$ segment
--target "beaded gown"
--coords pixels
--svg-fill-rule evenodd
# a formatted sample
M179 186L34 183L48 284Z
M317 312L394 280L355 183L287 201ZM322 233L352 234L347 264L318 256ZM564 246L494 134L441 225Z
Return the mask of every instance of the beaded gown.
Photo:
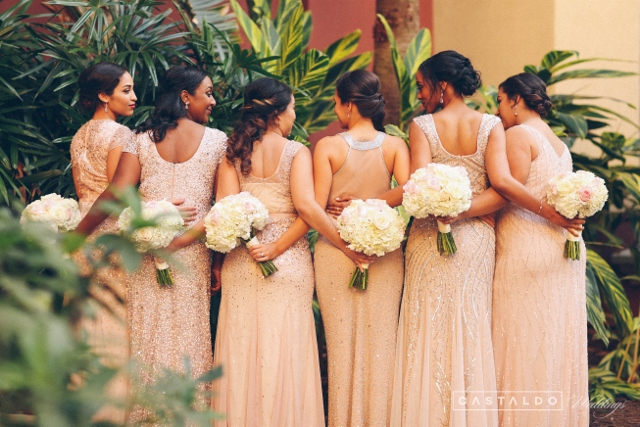
M189 359L192 376L197 378L212 368L211 339L209 318L210 284L210 252L203 242L197 241L172 254L179 265L171 267L174 284L169 288L161 288L156 281L155 265L151 255L144 255L141 267L127 277L127 293L129 300L129 320L131 340L131 354L136 363L135 373L142 385L151 383L153 377L166 368L177 371L184 371L184 357ZM203 137L197 150L189 160L181 163L170 163L160 156L154 143L146 132L136 135L133 141L125 146L123 151L135 155L141 166L139 193L143 201L184 198L184 206L195 206L197 210L196 222L211 209L216 170L225 153L227 136L217 129L205 128ZM131 413L130 419L135 422L148 415L137 406Z
M124 271L114 266L96 271L96 277L100 285L91 287L91 294L99 303L92 304L95 314L92 319L86 318L82 320L81 327L87 331L88 341L93 349L101 358L103 364L111 368L120 369L126 365L129 354L129 340L126 323L127 313L126 306L118 300L126 300L125 278ZM87 214L95 201L109 185L107 174L107 156L111 150L124 146L127 141L131 140L133 134L130 129L111 120L90 120L82 126L74 136L70 149L73 176L79 203L79 208L83 217ZM128 392L128 382L124 374L116 377L108 386L107 392L109 396L124 403ZM107 420L123 423L125 418L125 411L110 407L105 407L96 414L96 420ZM107 218L88 238L92 240L103 234L116 232L115 218ZM84 259L78 254L76 258L85 274L90 273Z
M324 425L324 417L318 355L312 303L314 289L313 268L307 238L302 238L272 261L279 270L267 278L263 277L259 266L242 244L225 256L222 271L222 293L215 347L214 364L223 366L223 377L213 383L213 410L225 415L226 419L215 426L243 427L247 426L266 427L319 427ZM263 178L242 174L236 164L241 191L247 191L260 200L269 210L270 219L267 226L256 234L261 243L275 242L291 225L297 216L291 196L289 180L292 161L302 144L289 140L283 150L277 170L273 175Z
M454 255L440 255L436 247L437 225L435 220L428 218L414 220L406 246L405 283L400 315L390 426L421 427L497 426L498 420L495 397L496 382L491 337L491 305L495 250L495 236L491 217L477 217L454 222L451 227L458 249ZM474 196L486 189L489 185L484 162L484 154L490 132L500 120L496 117L484 114L477 135L477 151L468 156L458 156L448 153L441 144L432 115L424 115L414 119L426 136L431 149L433 162L466 167Z
M328 392L329 410L328 427L388 426L398 317L404 274L404 261L401 248L376 259L369 267L368 285L365 291L347 286L356 265L339 249L321 236L316 243L314 257L316 286L327 342L329 387ZM344 163L333 176L329 196L330 201L345 194L364 200L389 191L391 180L381 149L385 134L380 132L375 140L366 142L355 142L348 133L340 134L350 147Z
M589 425L586 297L585 284L586 250L581 242L581 260L575 261L564 258L563 253L567 232L549 221L510 202L497 218L496 257L493 309L493 337L499 397L500 395L500 426L564 426L585 427ZM538 143L538 156L533 160L525 186L538 198L545 198L550 178L560 173L572 171L571 155L567 148L559 157L552 145L538 130L526 125L520 125L532 133ZM522 411L524 398L528 401L530 410Z

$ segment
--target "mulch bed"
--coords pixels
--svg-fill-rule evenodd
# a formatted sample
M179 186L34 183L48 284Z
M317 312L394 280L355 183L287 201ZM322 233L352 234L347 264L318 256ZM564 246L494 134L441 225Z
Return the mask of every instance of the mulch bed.
M590 427L640 427L640 401L630 401L623 400L616 402L615 407L603 408L591 408Z

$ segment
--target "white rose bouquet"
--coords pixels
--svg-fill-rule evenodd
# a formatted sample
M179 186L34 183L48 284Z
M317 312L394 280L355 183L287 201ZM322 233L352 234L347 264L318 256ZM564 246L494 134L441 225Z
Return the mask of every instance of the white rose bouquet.
M349 206L345 208L337 219L337 229L342 239L347 242L350 249L370 255L381 256L399 248L404 237L405 224L400 215L383 200L373 199L365 200L354 200ZM368 272L368 265L363 265L364 271L357 268L353 274L349 283L349 287L358 286L363 290L367 288Z
M42 222L50 229L55 232L64 232L74 230L78 225L81 220L81 214L79 210L77 201L72 199L64 198L57 194L53 193L44 196L39 200L33 202L26 206L22 213L20 222L23 224L30 222Z
M591 172L580 170L581 171L560 174L550 179L547 191L547 203L553 207L563 216L570 219L577 217L584 218L593 215L602 209L608 198L608 192L603 179L598 177ZM581 236L574 236L568 232L564 253L565 259L580 260L580 247L579 243Z
M266 226L269 216L268 210L258 199L246 191L235 195L230 195L216 202L205 218L206 240L206 246L213 250L224 253L228 253L238 245L240 239L249 247L259 243L256 234L256 230L261 230ZM270 259L269 261L259 262L264 277L267 277L279 270Z
M469 209L471 204L472 194L470 183L466 169L459 166L455 167L443 164L431 163L426 167L416 170L411 176L409 181L404 185L403 206L408 214L417 218L424 218L430 215L438 216L455 216ZM451 225L438 222L437 246L440 254L449 255L455 253L457 249L451 230Z
M142 202L141 211L141 218L146 221L154 221L155 225L146 226L135 230L128 235L138 252L142 253L157 249L165 248L184 227L184 221L179 211L173 204L165 200L157 201ZM164 261L154 256L154 260L156 267L156 275L157 281L161 286L170 287L174 283L169 269L169 265ZM118 218L117 226L119 234L129 234L135 214L131 207L126 207Z

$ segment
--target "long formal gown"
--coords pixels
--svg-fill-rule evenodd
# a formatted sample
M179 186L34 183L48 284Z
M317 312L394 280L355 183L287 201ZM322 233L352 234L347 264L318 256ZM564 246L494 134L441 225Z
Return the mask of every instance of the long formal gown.
M583 242L581 261L565 259L563 253L567 231L511 202L497 218L496 257L493 309L493 337L500 407L500 426L548 426L585 427L589 425L587 343L587 325L585 283L586 254ZM525 185L536 197L545 198L550 178L560 173L572 171L571 155L567 148L559 157L550 142L537 130L529 126L521 125L533 134L538 144L538 156L533 160Z
M212 368L211 336L209 318L210 302L210 252L202 241L197 241L172 254L179 265L171 268L174 283L170 288L160 287L156 280L155 265L151 255L144 255L143 262L140 268L127 276L127 292L129 304L129 320L131 340L131 355L136 363L135 373L142 385L148 384L164 369L185 371L184 359L188 357L192 376L196 378ZM198 149L190 159L181 163L168 162L159 155L156 146L147 133L138 134L123 150L138 157L141 168L139 192L143 201L183 198L185 206L195 206L197 210L197 221L209 212L212 203L214 183L217 167L225 154L227 137L224 133L216 129L206 128ZM130 418L134 423L148 415L137 406L132 412Z
M398 317L404 274L404 261L401 248L376 259L369 269L368 286L365 291L348 287L349 280L355 269L355 264L339 249L322 237L316 243L314 257L317 293L327 340L329 388L328 392L329 408L328 427L359 427L388 426ZM350 195L360 199L372 198L390 189L391 177L385 164L381 146L386 135L380 132L375 140L366 142L357 142L347 133L340 134L349 148L344 164L333 176L329 195L330 201L339 196Z
M437 248L437 227L435 219L415 219L411 228L406 250L405 283L400 316L392 403L391 426L427 426L431 427L498 426L494 361L491 339L491 307L495 249L495 235L491 218L471 218L453 223L452 230L458 249L454 255L439 255ZM477 151L472 155L458 156L448 153L441 144L432 115L424 115L414 119L426 136L430 145L433 162L465 167L469 176L474 197L489 186L484 163L484 154L490 132L500 120L494 116L484 114L482 118L477 138Z
M128 360L129 352L129 340L126 321L127 317L126 306L120 300L126 300L125 274L122 269L112 266L96 272L95 276L100 286L92 286L90 292L96 301L93 305L94 318L84 318L80 326L87 332L88 342L96 354L100 355L103 364L111 368L120 369L124 368ZM130 129L111 120L90 120L81 127L73 138L70 149L73 176L79 201L79 208L83 217L87 214L94 202L108 186L107 169L107 158L109 151L123 146L132 139L133 134ZM121 372L108 386L107 394L112 398L124 404L128 393L128 381L125 374ZM125 422L125 410L107 406L96 414L96 420L107 420L121 423ZM109 217L92 234L88 239L93 240L103 234L116 232L115 219ZM88 265L79 254L76 258L82 268L83 273L88 274Z
M242 244L226 255L222 270L222 295L215 346L214 364L223 366L223 378L214 381L212 409L225 415L227 419L215 425L234 427L318 427L324 425L322 395L316 337L312 305L314 286L313 267L307 239L303 237L273 261L279 271L265 279L259 266ZM262 243L274 242L289 228L297 216L292 200L289 181L291 166L294 156L303 145L290 140L284 147L276 173L268 177L243 176L237 166L241 191L247 191L257 198L268 208L270 216L268 224L257 236Z

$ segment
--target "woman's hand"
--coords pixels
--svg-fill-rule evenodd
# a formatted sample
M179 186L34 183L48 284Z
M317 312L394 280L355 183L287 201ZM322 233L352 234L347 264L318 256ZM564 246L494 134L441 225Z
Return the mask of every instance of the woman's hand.
M169 201L177 207L185 223L185 225L189 225L195 221L197 214L197 210L195 206L183 206L185 199L184 198L180 199L174 199Z
M350 196L337 197L337 198L333 200L329 200L327 204L326 211L331 217L336 218L340 215L345 208L349 206L354 198Z
M250 254L256 262L263 262L275 259L278 256L282 253L277 247L275 243L271 243L267 244L260 243L255 245L248 249Z
M449 216L445 217L439 216L433 216L434 219L443 224L452 224L457 221L464 218L460 215L456 216Z
M368 265L372 263L376 257L367 255L363 253L357 252L352 250L346 247L342 250L358 267L362 272L364 269L363 265Z
M556 225L565 229L571 234L577 237L584 229L585 220L579 218L569 219L561 215L551 206L545 202L543 202L543 207L541 211L540 215L550 221Z

